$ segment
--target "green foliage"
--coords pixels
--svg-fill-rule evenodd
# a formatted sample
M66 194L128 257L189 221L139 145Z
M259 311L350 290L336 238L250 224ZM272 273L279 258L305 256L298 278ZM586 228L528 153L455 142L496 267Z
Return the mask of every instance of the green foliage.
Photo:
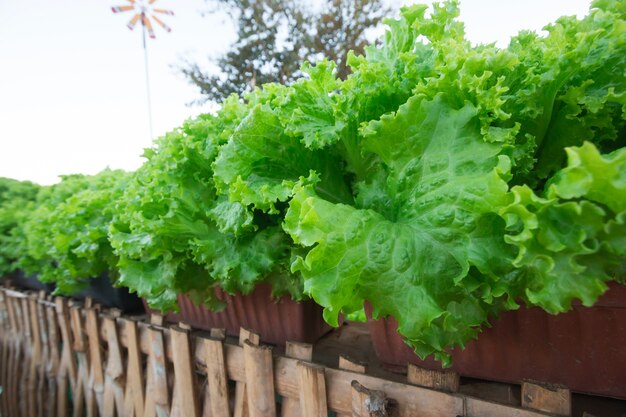
M305 150L290 149L290 159L312 161L310 155L320 150L343 161L328 171L303 165L302 178L312 169L318 178L331 177L343 181L353 194L354 199L324 195L313 180L279 182L286 177L278 170L272 184L282 184L280 197L290 202L283 226L295 242L309 248L307 255L296 258L291 269L303 273L305 291L325 308L325 319L335 325L339 314L360 311L366 299L372 304L375 316L393 315L399 322L399 331L422 358L432 354L448 365L447 349L471 339L492 316L503 310L516 308L520 301L557 313L569 309L574 298L590 306L606 289L606 281L619 278L624 262L624 177L626 66L626 20L617 2L596 2L586 19L564 18L549 26L547 38L523 32L504 50L491 45L473 46L465 39L456 1L436 5L428 16L426 5L404 8L400 19L388 21L389 29L381 46L365 48L365 56L351 56L352 73L344 82L335 77L333 64L302 67L308 77L300 80L271 102L287 136L299 140ZM275 145L263 154L264 167L284 159ZM272 206L258 204L257 208L267 210Z
M56 282L57 293L68 294L75 293L84 287L89 279L108 272L112 280L116 279L115 268L117 261L107 237L108 229L113 213L112 202L119 199L129 175L122 171L106 170L94 176L78 175L64 176L59 184L41 188L36 203L22 222L23 244L18 266L29 274L37 274L41 282Z
M20 245L22 241L19 237L20 233L19 228L28 212L29 206L36 197L39 186L27 181L19 181L7 178L0 178L0 276L4 276L16 269L16 262L20 256Z
M289 239L280 226L280 218L275 215L248 210L245 204L231 200L219 193L214 184L212 164L220 148L232 134L248 108L233 96L225 103L217 116L205 115L185 123L182 127L167 134L144 154L149 159L135 174L117 205L118 212L110 230L111 241L120 257L120 282L147 299L151 306L165 310L177 309L176 294L185 293L213 308L219 308L220 304L214 293L214 288L219 285L226 291L249 293L259 281L272 281L275 294L287 291L295 298L301 298L301 286L296 275L286 273L290 262Z

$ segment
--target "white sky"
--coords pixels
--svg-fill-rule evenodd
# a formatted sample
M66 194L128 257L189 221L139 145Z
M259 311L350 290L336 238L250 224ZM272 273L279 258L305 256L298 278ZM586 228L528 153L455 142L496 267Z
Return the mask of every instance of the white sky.
M0 0L0 176L48 184L56 182L59 174L80 173L93 174L107 167L132 170L140 166L142 149L150 145L140 24L131 32L125 26L133 12L113 14L109 7L128 3L123 0ZM159 136L179 125L187 118L209 110L209 107L189 107L185 105L198 97L198 92L170 67L185 56L201 59L220 54L234 39L234 30L224 17L199 15L208 5L202 0L159 0L155 6L176 11L176 16L163 16L162 20L174 29L169 34L156 26L156 40L148 39L148 44L154 135ZM465 23L469 39L475 42L497 42L504 47L509 37L521 29L538 30L561 15L586 14L590 0L461 0L461 18Z

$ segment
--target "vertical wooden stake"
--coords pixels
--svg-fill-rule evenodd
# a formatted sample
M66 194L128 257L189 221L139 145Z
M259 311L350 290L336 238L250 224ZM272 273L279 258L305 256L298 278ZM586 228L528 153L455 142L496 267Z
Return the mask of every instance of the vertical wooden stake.
M325 380L325 367L304 362L298 362L297 367L299 382L300 406L302 417L328 417L327 398Z
M90 401L91 393L89 389L89 369L88 352L85 340L82 312L80 306L72 306L70 309L70 314L73 339L73 348L77 361L76 383L72 390L73 398L73 417L79 417L83 416L83 407L86 406L87 417L93 416L96 411L94 407L95 401ZM91 410L88 406L92 406Z
M61 342L59 335L59 327L56 314L56 306L45 306L45 312L48 325L49 357L46 367L46 375L48 382L48 387L49 397L45 414L51 416L55 416L58 410L58 400L57 396L58 390L58 382L57 378L60 373L60 357L59 346ZM65 382L67 385L67 378Z
M571 416L571 393L569 389L561 387L552 387L544 386L531 382L523 382L521 394L522 400L522 407L549 413L561 416Z
M144 410L144 417L169 416L170 410L169 396L167 376L167 371L164 340L162 331L158 328L152 326L147 329L149 344L149 353L147 369L147 375L146 390Z
M174 326L170 328L171 342L175 377L174 394L178 401L173 398L172 416L178 411L178 415L186 417L199 417L199 405L197 395L195 371L195 363L192 356L189 330ZM178 404L178 410L175 410L174 404Z
M101 352L101 343L99 327L98 313L95 308L86 309L86 326L89 348L89 380L88 384L90 393L87 398L88 402L88 411L97 409L98 412L92 415L102 415L104 410L103 396L104 394L104 381L103 360Z
M230 412L229 407L228 384L225 364L223 338L217 338L213 339L208 339L204 341L205 351L205 360L207 368L207 395L205 395L204 416L219 417L230 417Z
M128 358L126 374L127 378L124 396L124 410L121 416L128 417L144 417L144 385L142 361L137 327L137 322L126 319L122 319L122 324L125 331L128 351ZM148 368L146 372L150 374L152 369Z
M387 401L385 393L381 391L369 390L355 380L351 382L352 390L352 403L353 417L388 417L387 406Z
M366 364L356 361L352 359L345 355L339 355L339 361L338 365L339 369L357 373L361 374L365 374L367 370ZM338 414L338 417L352 417L348 414Z
M234 417L248 417L249 415L247 397L246 384L239 381L236 385L235 396ZM239 341L239 345L243 346L245 341L249 340L252 344L257 345L260 343L260 339L259 335L241 327L240 332Z
M106 335L108 351L107 365L105 371L104 393L103 398L104 403L103 408L103 416L106 417L124 416L124 370L122 353L118 338L117 323L114 317L103 317L103 325Z
M310 362L312 359L313 348L311 344L291 342L286 342L286 356L292 358ZM301 415L301 409L302 399L297 400L292 398L283 397L282 401L281 414L282 417L295 417Z
M66 299L58 296L55 300L56 307L57 319L61 333L62 345L61 360L59 366L59 371L57 377L57 416L67 416L69 411L67 401L68 381L74 393L77 385L76 366L75 357L72 350L73 345L72 334L70 328L70 323L69 312Z
M34 417L38 416L37 405L42 399L38 390L39 386L38 381L38 370L42 361L42 345L38 309L38 305L36 296L32 295L27 299L27 313L26 318L29 322L30 326L30 365L28 375L28 393L27 397L29 401L27 407L29 415Z
M272 351L270 347L254 345L250 340L245 340L243 347L248 405L250 417L276 417L276 405L274 384L273 377L273 364Z

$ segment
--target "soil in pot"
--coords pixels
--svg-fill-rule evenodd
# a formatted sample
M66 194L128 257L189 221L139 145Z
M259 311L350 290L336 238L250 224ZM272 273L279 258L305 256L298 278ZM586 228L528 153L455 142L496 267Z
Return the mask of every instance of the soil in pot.
M626 286L612 283L609 290L592 308L575 305L572 311L557 315L551 315L538 308L522 308L502 314L492 327L484 330L477 339L467 343L465 351L458 348L452 351L453 369L462 376L512 383L519 383L526 379L565 385L573 391L626 399ZM397 326L395 319L371 320L371 308L366 308L374 348L380 361L392 368L405 367L408 362L430 369L441 369L439 363L430 357L423 361L417 357L396 332Z

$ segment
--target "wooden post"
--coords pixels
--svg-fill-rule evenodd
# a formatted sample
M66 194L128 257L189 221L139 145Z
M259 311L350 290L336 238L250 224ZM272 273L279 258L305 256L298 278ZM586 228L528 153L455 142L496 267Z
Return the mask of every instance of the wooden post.
M125 379L123 362L123 358L118 338L117 323L114 317L110 316L103 318L103 326L105 330L107 343L108 352L107 365L105 371L104 393L103 398L104 403L103 408L103 416L106 417L124 416L124 385Z
M123 328L125 332L128 354L128 359L126 371L126 385L124 395L124 406L122 416L127 417L144 417L144 383L142 361L138 335L137 322L126 319L122 319ZM147 368L146 373L151 375L151 369Z
M267 346L259 346L254 344L249 340L245 340L243 347L248 405L250 417L276 417L276 405L274 385L273 360L271 347Z
M86 327L88 339L89 351L89 380L88 384L89 388L87 399L87 411L98 409L93 415L102 415L104 411L104 404L103 400L104 392L104 381L103 360L101 352L101 342L99 328L98 312L96 308L90 308L86 310Z
M69 411L67 401L68 381L74 393L77 383L77 367L74 354L72 350L73 342L70 326L70 321L69 312L66 299L61 297L56 297L55 301L57 317L62 339L62 345L61 360L59 366L59 371L57 377L57 416L67 416Z
M9 346L10 328L7 307L7 300L5 291L0 288L0 344L1 348L0 359L0 386L4 387L5 391L4 395L0 395L0 414L8 415L8 404L6 392L8 374L7 373L9 362L10 347Z
M93 416L96 411L93 407L96 402L89 402L90 395L89 388L89 372L88 349L85 340L81 310L80 306L71 306L70 311L71 325L73 337L73 346L74 354L77 359L77 364L76 383L72 390L73 398L73 417L79 417L83 416L83 406L86 406L87 417ZM92 405L91 409L87 408Z
M352 359L346 355L339 355L339 361L338 365L339 369L348 371L360 374L365 374L367 370L367 366L363 363L356 361ZM340 413L342 414L338 414L338 417L352 417L348 414Z
M408 382L415 385L447 392L458 392L459 388L460 380L459 374L453 371L442 371L426 369L409 363L407 378Z
M236 385L235 394L234 417L249 417L246 384L239 381ZM257 345L260 343L260 339L259 335L246 329L240 328L239 345L243 346L245 341L249 340L252 344Z
M37 405L43 401L42 394L39 390L39 370L42 363L42 344L37 299L35 295L31 295L27 300L27 314L26 319L29 320L30 328L30 365L28 375L28 393L27 397L29 401L27 407L30 416L37 417L39 414Z
M536 410L553 414L560 416L571 416L571 393L569 389L561 387L544 386L531 382L523 382L522 387L522 407L529 409Z
M59 328L56 313L56 306L53 304L49 304L44 307L47 323L49 351L49 358L45 370L48 383L48 390L49 396L45 411L45 415L51 416L55 416L58 410L57 406L58 402L57 394L58 392L58 382L57 378L60 372L60 357L59 346L61 342L59 335Z
M355 380L351 382L352 390L352 409L353 417L386 417L389 415L387 411L387 401L385 393L381 391L371 390L367 389Z
M174 393L174 397L172 401L172 416L176 415L186 417L199 417L199 405L197 395L195 371L195 363L192 356L189 331L176 326L170 328L171 342L175 377Z
M221 337L204 340L204 352L207 371L207 386L205 396L204 411L202 415L216 417L230 417L228 389L228 383L225 364L224 350L223 341L225 336L225 332L222 334L215 334Z
M144 410L144 417L169 416L170 411L169 393L168 389L166 355L163 334L159 328L150 325L147 330L149 345L149 352L147 370L146 392Z
M18 401L19 393L19 385L21 352L20 329L17 310L18 306L15 298L7 294L5 298L10 325L10 343L8 358L6 392L2 395L7 398L7 415L19 415L19 405Z
M287 341L286 344L286 355L287 357L309 362L312 361L312 356L313 348L311 344L291 342ZM297 400L292 398L284 397L282 401L281 417L295 417L301 415L301 404L302 399Z
M299 391L301 415L304 417L327 417L328 413L326 387L325 380L325 369L323 366L302 362L298 362L297 366L299 385Z
M28 298L23 296L18 299L20 306L17 310L19 319L21 323L21 342L22 360L18 365L23 368L20 384L20 409L23 415L31 415L31 409L35 399L30 396L35 393L30 391L30 365L32 362L32 338L30 322L30 311Z

